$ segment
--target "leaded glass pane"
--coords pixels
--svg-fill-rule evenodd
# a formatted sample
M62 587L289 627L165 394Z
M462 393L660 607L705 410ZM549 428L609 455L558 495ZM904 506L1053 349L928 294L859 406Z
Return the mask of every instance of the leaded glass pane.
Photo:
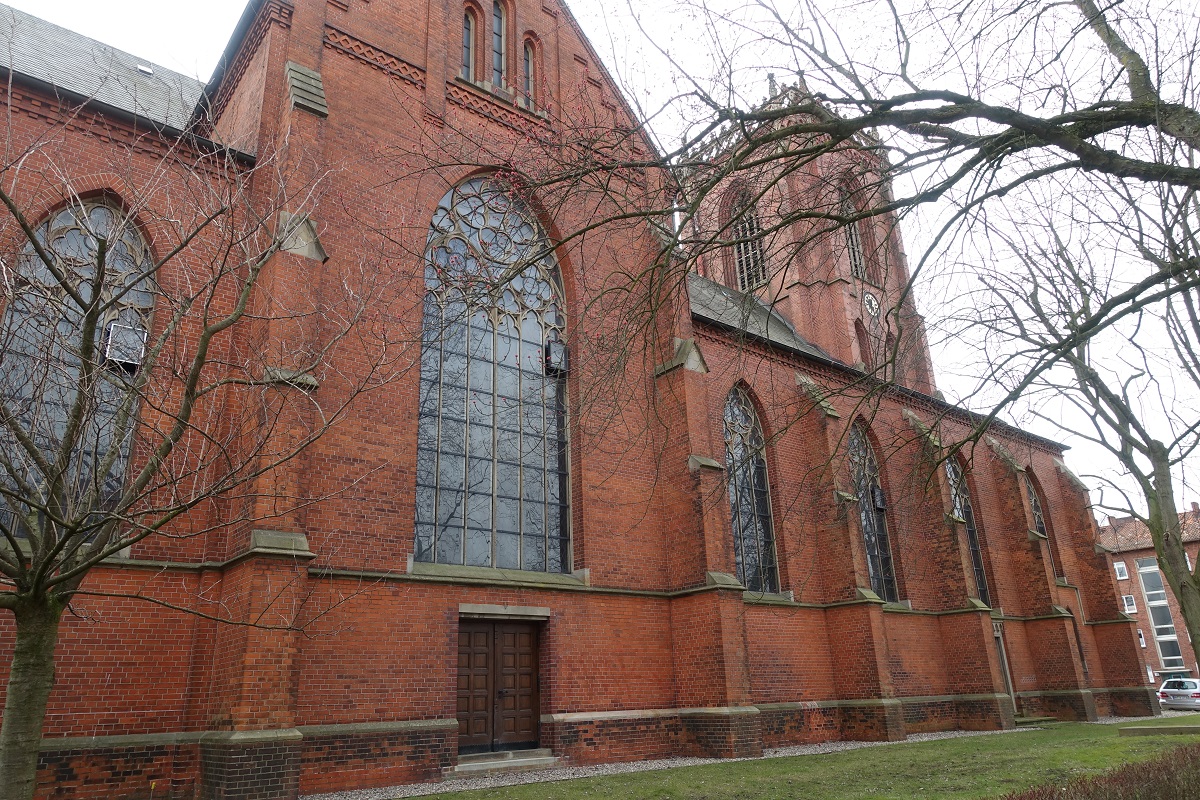
M952 514L963 521L977 590L978 598L986 604L991 605L979 536L965 475L957 461L952 458L944 462L952 498Z
M35 237L55 263L52 272L29 244L17 257L6 282L10 294L0 330L0 398L48 461L54 463L65 446L69 446L63 514L68 520L91 508L112 506L119 501L129 458L137 392L133 387L148 345L149 317L157 290L150 275L154 265L142 236L129 218L102 201L87 201L60 209L35 230ZM0 474L0 521L15 535L26 535L30 509L5 497L16 492L17 478L34 488L50 483L6 427L0 429L0 446L9 457L13 473ZM80 337L85 308L64 289L69 285L87 306L98 300L100 312L89 353ZM94 382L80 395L81 369L86 359L93 367ZM73 442L65 442L68 418L80 407L79 425Z
M724 436L726 445L726 463L737 576L748 590L759 592L777 592L778 584L766 464L763 454L765 443L756 413L747 394L739 387L732 391L726 402L723 417Z
M872 590L885 601L894 602L898 600L898 595L886 518L886 497L880 481L878 462L861 423L851 426L849 437L849 451L851 471L858 503L869 577Z
M1049 529L1046 523L1040 496L1028 474L1025 474L1024 480L1034 525L1034 530L1047 540L1047 551L1052 573L1056 576L1061 576L1060 567L1055 561L1054 544L1050 537Z
M546 367L546 346L565 339L557 264L544 233L525 204L506 185L489 178L475 178L445 195L434 215L427 246L426 291L418 436L417 560L555 572L570 570L566 493L567 453L563 371Z

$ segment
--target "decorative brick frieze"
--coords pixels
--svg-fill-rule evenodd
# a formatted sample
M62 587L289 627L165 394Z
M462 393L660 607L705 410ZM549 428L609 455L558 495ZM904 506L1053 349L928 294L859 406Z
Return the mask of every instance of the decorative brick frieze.
M368 43L350 33L330 25L325 28L325 47L338 51L408 83L421 88L425 88L425 70L377 46Z

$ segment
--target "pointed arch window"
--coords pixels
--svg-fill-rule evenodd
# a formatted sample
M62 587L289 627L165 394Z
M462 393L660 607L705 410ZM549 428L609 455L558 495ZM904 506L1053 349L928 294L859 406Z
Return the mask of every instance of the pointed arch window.
M463 20L462 55L462 64L461 73L463 78L467 80L475 80L475 30L476 26L474 14L469 10L465 10Z
M749 193L744 191L739 193L732 206L731 223L731 234L733 238L737 286L740 291L749 292L761 286L767 279L766 268L763 251L763 234L757 211L757 207Z
M1044 506L1041 499L1041 495L1027 471L1024 476L1024 482L1034 526L1034 530L1047 544L1047 552L1050 563L1052 574L1057 577L1062 577L1061 566L1057 561L1055 552L1056 546L1044 515Z
M972 566L978 598L987 605L991 605L982 550L965 473L961 465L955 457L946 459L945 469L951 493L952 507L952 515L964 525Z
M487 177L472 179L448 192L435 210L426 250L426 285L418 425L415 557L419 561L551 572L570 571L566 397L567 357L559 271L550 243L527 205L503 182Z
M497 0L493 1L493 48L492 83L497 89L505 86L506 70L506 35L505 24L506 16L504 6Z
M117 504L123 488L137 412L138 378L143 362L156 288L152 279L154 264L145 241L127 214L103 200L87 200L56 211L35 230L35 238L54 263L51 269L29 244L17 257L12 297L4 311L0 339L0 397L13 424L0 426L0 448L5 454L5 469L0 472L0 522L10 533L19 534L24 525L13 522L33 512L16 498L30 494L17 486L42 487L54 482L38 468L36 456L16 439L17 430L51 464L66 457L66 504L107 508ZM85 311L95 300L99 312L91 342L83 339Z
M853 218L857 216L858 211L849 195L843 198L841 209L842 216L848 220L844 225L844 233L846 240L847 253L852 277L864 280L868 277L865 255L859 221Z
M527 108L533 108L535 104L534 94L536 83L536 69L534 45L531 41L526 40L523 47L522 95L524 104Z
M852 478L858 503L870 584L872 589L879 597L888 602L897 602L898 594L886 517L887 503L886 496L881 484L878 461L862 423L855 423L850 430L848 446Z
M727 398L723 415L723 424L726 447L726 464L737 575L742 584L750 591L772 593L778 591L778 583L768 478L764 454L765 443L760 423L750 398L741 387L735 387Z

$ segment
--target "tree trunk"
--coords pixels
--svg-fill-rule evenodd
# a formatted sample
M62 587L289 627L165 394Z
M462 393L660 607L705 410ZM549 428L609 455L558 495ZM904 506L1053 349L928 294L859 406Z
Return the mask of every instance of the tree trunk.
M31 800L35 791L38 756L48 699L55 679L54 655L62 609L54 600L33 601L21 598L13 610L16 624L16 637L0 735L0 800Z

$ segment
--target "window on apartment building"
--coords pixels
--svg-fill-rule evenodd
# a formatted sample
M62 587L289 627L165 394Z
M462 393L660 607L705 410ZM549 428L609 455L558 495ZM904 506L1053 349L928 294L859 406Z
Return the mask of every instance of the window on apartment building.
M506 15L504 7L499 1L495 0L493 6L492 84L497 88L505 86L506 81Z
M18 481L34 487L50 485L47 464L66 472L52 476L66 485L56 501L73 506L95 492L102 507L116 504L122 493L137 413L135 382L143 363L156 288L152 282L153 259L134 221L119 208L103 200L77 201L53 213L35 229L35 239L51 262L49 266L30 244L10 263L6 281L8 298L0 331L0 398L17 416L18 425L0 427L0 447L6 455L6 469L0 473L0 524L17 537L29 534L19 520L37 511L11 498L27 493L17 492ZM99 307L93 342L82 341L85 310L97 300ZM14 426L29 434L23 446L13 437ZM81 381L89 384L80 403Z
M765 441L759 419L751 399L742 387L735 387L727 398L723 414L723 429L726 448L726 468L737 574L738 578L748 590L758 592L777 592L778 584L767 466L764 454Z
M1063 576L1062 567L1056 559L1056 546L1046 519L1041 494L1030 477L1027 471L1024 476L1024 481L1033 522L1034 531L1045 540L1047 545L1046 550L1050 563L1052 574L1057 577Z
M878 462L863 423L857 422L850 428L848 448L852 479L859 508L860 521L864 540L869 579L872 590L887 603L899 600L886 518L887 502L881 482Z
M475 80L475 37L476 25L475 16L471 10L464 11L463 26L462 51L462 63L461 74L464 79Z
M1137 607L1134 595L1122 595L1123 609L1126 614L1133 614L1137 612Z
M748 191L740 191L732 204L730 228L733 244L737 286L740 291L747 292L754 290L767 281L767 274L763 248L763 235L756 204Z
M1183 669L1184 660L1168 602L1166 588L1154 557L1136 559L1143 596L1153 629L1154 636L1163 669Z
M944 462L952 500L952 515L963 523L971 560L978 598L987 605L991 605L983 556L975 517L964 470L957 458L951 457Z
M1144 633L1142 629L1138 629L1137 634L1139 642L1141 648L1145 649L1147 646L1147 644Z
M1129 577L1126 563L1123 561L1116 561L1114 564L1114 569L1117 580L1125 580Z
M468 180L445 195L434 214L426 250L426 286L418 426L415 558L420 561L552 572L570 571L566 405L567 356L560 275L552 247L532 212L507 184L489 176Z

